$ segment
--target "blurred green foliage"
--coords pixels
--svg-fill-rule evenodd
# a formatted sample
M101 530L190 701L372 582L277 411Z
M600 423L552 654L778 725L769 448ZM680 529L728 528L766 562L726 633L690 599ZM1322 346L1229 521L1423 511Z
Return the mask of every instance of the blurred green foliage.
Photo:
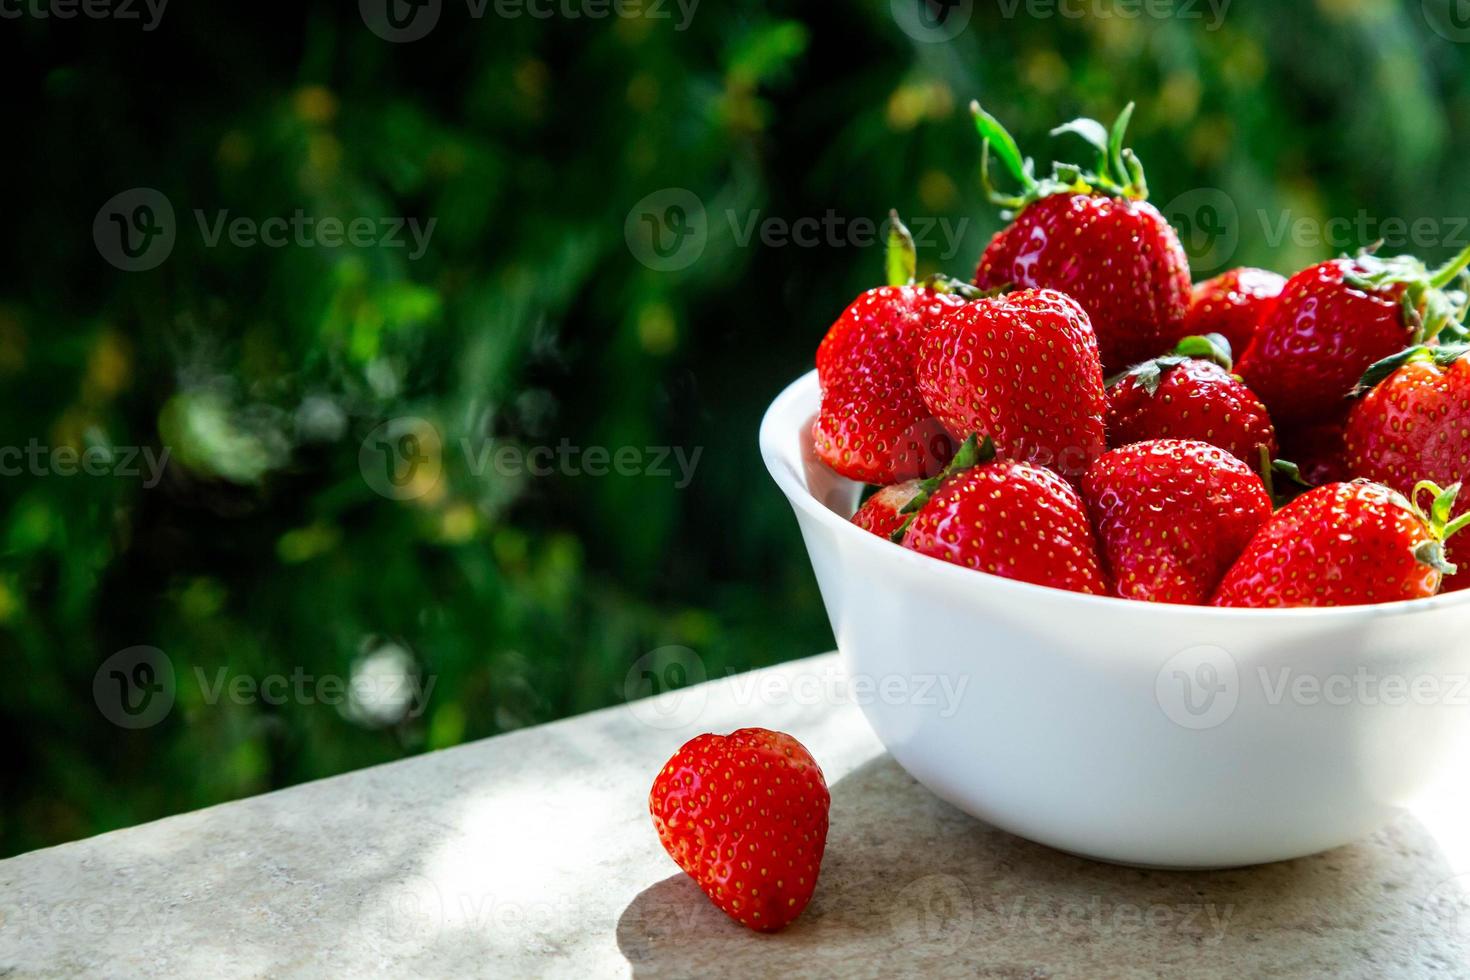
M1239 242L1210 260L1291 270L1343 247L1272 233L1281 221L1338 215L1437 219L1470 213L1463 163L1470 155L1470 47L1450 40L1450 2L1355 0L1227 5L1223 16L1128 17L1111 5L984 4L956 39L931 44L897 29L889 0L819 4L728 0L698 6L685 31L672 19L473 18L449 1L435 31L414 43L390 44L366 29L355 5L312 2L290 10L171 4L158 25L29 16L4 23L9 133L0 311L5 446L169 448L163 479L51 474L5 476L0 611L6 679L0 693L9 763L0 777L0 854L8 854L619 702L633 662L666 644L694 649L711 677L822 651L833 643L793 520L759 464L754 433L765 403L808 366L817 340L849 299L882 277L881 249L839 242L770 246L740 233L750 219L942 217L963 235L947 256L938 232L920 267L965 275L999 220L979 196L979 152L964 106L978 96L1041 162L1080 149L1045 134L1075 114L1110 119L1128 99L1139 102L1132 133L1158 203L1223 200ZM406 650L433 687L424 713L389 723L307 700L211 699L199 676L351 675L382 648ZM501 446L679 447L702 452L691 484L650 476L503 475L454 450L464 438ZM194 212L233 216L434 220L428 248L210 245ZM177 704L160 724L131 732L111 724L93 701L93 675L111 653L142 643L165 650L178 673ZM102 202L135 186L160 190L176 211L177 242L157 269L124 273L103 260L91 231ZM444 478L423 496L397 501L373 492L359 463L364 439L385 419L426 418L443 434ZM623 234L634 201L674 186L694 192L709 214L708 246L688 268L660 273L637 261Z

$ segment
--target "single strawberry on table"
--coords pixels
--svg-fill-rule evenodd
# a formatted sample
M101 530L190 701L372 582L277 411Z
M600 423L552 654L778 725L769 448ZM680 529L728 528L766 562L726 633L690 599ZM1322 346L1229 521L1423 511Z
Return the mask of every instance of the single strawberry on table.
M1243 353L1253 338L1258 325L1279 295L1287 280L1279 274L1256 268L1243 267L1229 270L1194 286L1185 321L1187 332L1192 335L1220 334L1225 337L1233 351Z
M1343 437L1347 466L1354 476L1370 479L1407 494L1423 479L1445 484L1470 480L1470 356L1470 345L1456 344L1437 346L1416 345L1376 365L1366 373L1360 386L1364 392L1350 413ZM1448 548L1448 558L1464 570L1445 579L1444 592L1470 586L1470 539L1456 539ZM1459 512L1470 508L1470 499L1460 501Z
M1108 591L1083 501L1072 485L1049 469L1022 462L1001 460L982 463L947 478L917 511L900 542L908 549L959 565L1011 579L1068 590L1101 595Z
M1153 439L1193 439L1219 446L1250 465L1257 465L1263 447L1273 458L1277 449L1275 430L1266 408L1243 381L1231 374L1230 348L1221 335L1187 337L1168 355L1146 361L1109 380L1107 434L1109 445L1118 447Z
M821 769L803 745L788 734L748 727L724 736L704 733L685 743L662 768L650 790L649 809L662 845L683 871L689 874L715 905L736 921L758 931L776 931L796 920L811 899L816 884L827 838L830 795Z
M1176 232L1147 200L1147 188L1141 164L1121 143L1133 109L1130 103L1109 132L1098 122L1081 118L1052 131L1078 134L1098 151L1094 170L1058 164L1052 176L1037 180L1032 161L1023 159L1012 136L975 102L971 108L984 143L984 172L990 199L1015 215L1011 223L992 238L978 265L974 281L982 290L1008 286L1057 289L1075 298L1091 319L1105 370L1111 373L1171 348L1186 332L1185 317L1191 294L1188 260ZM999 194L989 187L988 162L992 148L1021 187L1020 195Z
M1272 502L1260 477L1243 461L1222 448L1199 441L1159 439L1112 450L1097 460L1084 478L1083 491L1114 594L1123 598L1181 604L1207 604L1226 572L1272 513Z
M916 362L917 387L927 407L957 441L977 432L989 437L1001 458L1050 467L1075 481L1105 449L1103 421L1106 406L1102 370L1088 316L1074 299L1052 289L1028 289L976 300L951 311L925 334Z
M1426 482L1417 485L1409 497L1369 480L1316 487L1281 509L1260 529L1222 581L1211 603L1216 606L1261 607L1339 606L1381 603L1433 596L1439 591L1443 576L1456 570L1445 560L1444 543L1470 521L1470 515L1452 519L1451 515L1460 486L1456 484L1445 490ZM1422 511L1413 501L1429 494L1430 508Z
M914 283L916 257L911 236L893 213L888 246L889 285L871 289L854 301L830 328L819 346L816 361L822 396L820 413L812 429L817 456L838 474L863 483L885 485L935 474L949 461L956 444L923 403L914 381L914 353L925 332L943 313L964 303L964 298L935 285Z
M1431 341L1440 331L1463 315L1446 289L1470 262L1469 248L1438 270L1430 271L1419 260L1409 256L1382 258L1367 252L1351 258L1336 259L1310 266L1291 277L1256 331L1255 338L1237 362L1238 373L1267 406L1278 428L1295 428L1341 417L1346 409L1346 399L1368 367L1412 345Z

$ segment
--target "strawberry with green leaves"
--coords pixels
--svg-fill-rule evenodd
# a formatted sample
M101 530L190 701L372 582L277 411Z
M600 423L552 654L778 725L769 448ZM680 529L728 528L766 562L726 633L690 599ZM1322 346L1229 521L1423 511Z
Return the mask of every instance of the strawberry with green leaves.
M1365 371L1375 363L1413 345L1431 342L1445 327L1462 319L1461 297L1446 290L1470 262L1469 248L1434 272L1409 255L1384 259L1368 252L1313 265L1291 277L1258 328L1254 340L1238 362L1238 373L1265 403L1277 425L1295 428L1339 417L1346 410L1345 400Z
M982 256L975 275L975 285L987 290L1004 286L1050 288L1074 297L1091 318L1105 369L1111 373L1171 348L1186 333L1185 316L1192 291L1187 258L1176 232L1153 206L1148 203L1143 169L1136 156L1121 144L1134 106L1128 105L1110 131L1094 120L1079 119L1053 130L1053 134L1070 133L1080 136L1098 151L1093 170L1058 163L1052 176L1037 180L1032 159L1023 159L1014 139L997 120L972 103L971 108L984 143L984 175L990 199L1013 215L1012 223L995 235ZM989 154L993 149L1022 189L1018 195L997 194L989 184Z
M889 285L871 289L854 301L830 328L818 349L816 360L823 401L812 432L818 457L839 474L862 483L885 485L934 474L951 458L956 443L925 406L914 380L914 354L926 331L948 311L966 302L940 279L921 285L914 281L916 258L912 238L894 213L888 248Z
M1229 270L1194 286L1185 321L1185 327L1190 335L1218 334L1225 337L1233 351L1242 352L1247 348L1259 324L1276 300L1286 282L1285 277L1262 269L1243 267Z
M1444 484L1470 480L1470 356L1470 345L1456 344L1439 346L1417 345L1371 367L1360 384L1361 396L1350 413L1343 437L1347 466L1353 475L1379 482L1406 494L1422 479ZM1470 568L1445 580L1445 591L1470 587ZM1470 547L1449 548L1449 559L1459 565L1470 563ZM1470 500L1462 501L1458 510L1470 509Z
M1263 450L1274 458L1277 447L1274 428L1265 406L1241 380L1232 374L1230 346L1222 335L1185 337L1171 354L1143 362L1109 381L1106 431L1110 445L1118 447L1153 439L1194 439L1220 447L1249 464L1256 465Z
M1096 342L1087 315L1074 299L1051 289L1030 289L976 300L954 310L926 333L916 361L917 387L926 406L956 439L978 432L991 438L1000 458L1047 466L1076 482L1105 447L1103 423L1106 404Z
M980 463L949 476L922 502L907 529L901 532L903 546L913 551L976 570L1024 582L1091 594L1106 594L1107 588L1083 501L1071 484L1050 470L1022 462L1000 460Z
M1096 461L1084 479L1083 492L1115 595L1122 598L1180 604L1207 604L1226 572L1272 513L1272 502L1260 477L1245 462L1217 446L1191 440L1159 439L1112 450Z
M705 733L685 743L661 769L650 791L649 808L656 831L667 852L721 910L741 924L763 933L780 930L796 919L810 901L815 887L827 839L830 796L822 771L803 745L788 734L750 727L724 736Z
M1460 484L1444 489L1426 481L1417 485L1409 497L1369 480L1315 487L1281 509L1263 526L1225 576L1211 603L1217 606L1258 607L1347 606L1431 597L1441 589L1442 577L1456 570L1445 558L1445 542L1470 522L1470 515L1452 518ZM1427 495L1431 502L1427 512L1412 502Z

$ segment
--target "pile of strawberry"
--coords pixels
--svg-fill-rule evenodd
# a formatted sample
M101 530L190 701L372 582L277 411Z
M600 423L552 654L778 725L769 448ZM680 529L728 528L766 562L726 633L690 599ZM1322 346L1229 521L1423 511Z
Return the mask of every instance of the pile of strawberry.
M1470 586L1470 568L1458 573L1448 539L1470 521L1470 500L1458 501L1459 484L1470 475L1470 361L1463 282L1470 248L1436 271L1411 256L1379 257L1373 250L1311 266L1289 277L1242 267L1194 286L1178 236L1147 198L1143 167L1123 141L1132 106L1109 128L1083 118L1052 131L1080 136L1097 152L1092 168L1060 164L1043 180L997 120L971 104L982 139L986 188L1012 219L983 252L972 283L935 275L918 282L913 241L894 214L888 249L888 285L864 292L832 325L815 355L823 400L812 431L817 456L844 477L878 487L852 521L915 551L995 575L1074 591L1158 602L1256 607L1353 605L1416 598ZM988 187L992 151L1021 187L1013 196Z

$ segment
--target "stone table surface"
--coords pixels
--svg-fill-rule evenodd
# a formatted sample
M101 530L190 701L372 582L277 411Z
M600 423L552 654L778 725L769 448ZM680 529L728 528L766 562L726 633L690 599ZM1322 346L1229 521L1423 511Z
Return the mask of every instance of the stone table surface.
M451 749L0 861L0 976L447 976L688 977L960 975L986 977L1311 977L1470 976L1470 801L1456 796L1427 801L1369 839L1315 857L1244 870L1190 873L1128 869L1072 857L992 829L934 798L891 761L841 687L839 662L830 654ZM816 897L800 921L777 936L750 933L715 910L663 852L648 819L645 794L659 767L688 736L752 725L787 730L809 746L833 788L830 837Z

